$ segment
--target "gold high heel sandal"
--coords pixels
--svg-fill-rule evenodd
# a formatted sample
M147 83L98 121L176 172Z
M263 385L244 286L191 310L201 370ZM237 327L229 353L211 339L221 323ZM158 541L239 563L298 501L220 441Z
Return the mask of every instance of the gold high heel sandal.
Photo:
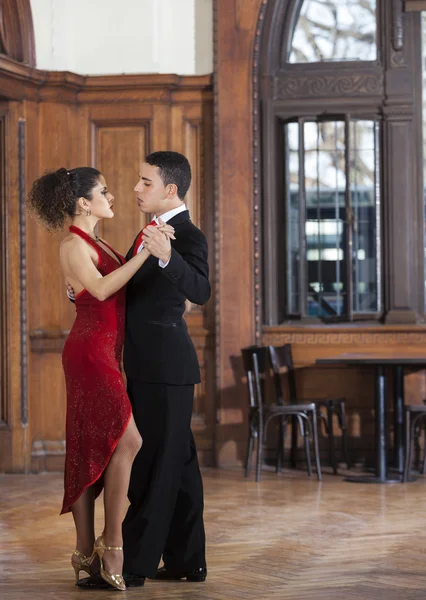
M80 581L79 580L79 575L80 571L84 571L90 576L94 575L91 567L94 559L96 555L94 551L91 556L87 557L77 550L75 550L72 555L71 560L72 567L73 567L75 572L76 582Z
M98 555L100 562L100 574L103 579L108 583L117 589L121 591L125 591L126 587L122 574L110 574L104 570L103 560L103 556L105 551L112 550L122 551L124 548L120 547L105 546L104 540L102 536L96 540L94 547L94 552Z

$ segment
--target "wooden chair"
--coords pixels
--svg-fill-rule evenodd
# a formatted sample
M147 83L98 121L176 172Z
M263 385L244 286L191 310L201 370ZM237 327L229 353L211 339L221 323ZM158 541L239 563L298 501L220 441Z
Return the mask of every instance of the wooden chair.
M337 472L337 464L335 452L335 444L333 426L333 415L336 413L342 433L342 449L344 457L348 470L351 466L348 452L347 435L347 423L344 398L324 398L310 399L303 399L303 403L313 403L316 407L318 415L324 423L325 429L328 436L329 454L329 460L335 475ZM287 373L288 389L288 397L291 404L297 406L298 402L294 365L292 355L291 344L286 344L278 347L273 346L269 346L269 354L274 376L275 387L278 404L284 404L284 396L282 390L282 370L286 369ZM293 427L292 434L292 467L296 466L297 431L296 427ZM326 412L326 416L320 409L325 408ZM279 443L283 444L284 440L280 438Z
M264 393L265 381L270 369L268 348L252 346L241 350L245 372L246 372L249 396L249 434L245 477L249 476L254 443L257 438L256 481L260 480L261 469L263 456L263 448L266 438L268 425L274 419L279 419L280 432L284 429L287 419L291 417L298 421L304 439L308 473L311 477L312 471L310 448L310 438L313 442L316 467L318 480L322 480L318 442L316 405L311 403L294 405L286 404L268 403L264 402Z
M426 425L426 410L425 399L421 405L405 405L405 463L403 477L403 482L407 482L409 478L413 454L413 443L419 449L419 438L422 430ZM424 453L422 470L422 474L425 474L426 470L426 447Z

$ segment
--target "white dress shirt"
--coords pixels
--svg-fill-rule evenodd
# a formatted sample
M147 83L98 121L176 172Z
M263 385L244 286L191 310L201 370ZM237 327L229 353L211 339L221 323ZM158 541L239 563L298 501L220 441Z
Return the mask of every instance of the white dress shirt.
M163 222L167 223L171 219L182 212L187 210L186 204L182 204L182 205L171 210L165 213L160 216ZM159 258L159 265L161 268L165 268L169 262L165 263ZM138 255L143 248L143 240L137 250ZM153 221L154 219L158 225L159 223L158 216L154 216Z

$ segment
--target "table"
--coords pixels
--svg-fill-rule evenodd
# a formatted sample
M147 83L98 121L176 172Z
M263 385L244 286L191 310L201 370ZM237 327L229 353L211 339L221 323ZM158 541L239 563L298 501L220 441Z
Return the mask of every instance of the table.
M404 468L404 447L403 443L404 431L404 367L411 367L426 368L426 356L403 354L381 355L362 353L346 353L334 357L317 359L316 364L321 365L374 366L376 371L375 392L375 440L376 458L375 475L351 476L344 479L348 481L364 483L393 483L402 481L402 476L394 477L388 475L388 468L386 414L386 388L385 367L393 368L395 379L394 412L394 457L395 469L401 476Z

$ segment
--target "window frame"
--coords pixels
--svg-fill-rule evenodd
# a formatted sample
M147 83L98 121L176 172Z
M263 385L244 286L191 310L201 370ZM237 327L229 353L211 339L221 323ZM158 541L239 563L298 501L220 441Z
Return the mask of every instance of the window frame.
M359 322L376 322L380 320L384 312L383 241L383 117L377 110L351 107L338 111L313 110L301 106L296 115L295 110L275 109L273 119L269 119L269 126L265 131L265 138L273 139L273 153L266 156L268 144L264 146L263 159L265 177L263 211L263 292L264 324L270 326L288 323L322 323L326 324ZM283 127L286 123L297 122L301 124L308 122L335 121L345 122L346 135L345 156L345 171L348 172L350 164L350 149L349 124L351 120L367 120L377 122L379 127L378 138L379 166L378 180L380 203L380 212L378 220L376 257L380 276L378 284L379 308L378 312L360 313L353 313L353 277L354 269L351 260L345 276L347 288L347 309L344 314L331 317L320 316L314 317L308 315L306 310L308 294L307 285L306 201L304 185L302 183L299 191L301 203L299 222L299 241L303 257L303 264L297 276L301 281L298 288L302 298L300 315L289 312L287 290L288 274L288 245L286 240L280 245L282 232L287 232L288 206L288 189L286 183L286 159L283 138ZM345 257L350 256L353 236L352 224L345 218ZM303 134L301 126L299 130L299 180L304 182L304 164L300 138ZM352 210L350 192L350 178L346 177L345 216ZM284 268L279 267L279 256L283 257ZM265 103L264 114L272 108Z

